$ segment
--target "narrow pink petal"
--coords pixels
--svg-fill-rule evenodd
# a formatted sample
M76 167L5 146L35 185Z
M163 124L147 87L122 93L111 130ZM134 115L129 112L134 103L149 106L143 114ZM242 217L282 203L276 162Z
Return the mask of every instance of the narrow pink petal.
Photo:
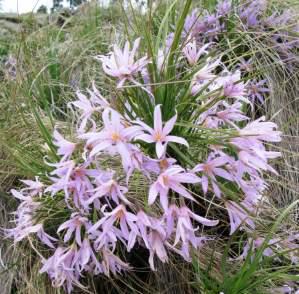
M213 170L214 174L221 177L226 179L230 181L233 181L233 176L225 170L221 168L214 168Z
M155 183L151 185L149 192L148 204L151 205L154 203L159 192L157 188L157 187L156 183Z
M168 142L173 142L184 145L188 147L189 147L189 145L187 141L183 138L176 136L167 136L165 141Z
M203 176L202 179L202 186L204 194L206 194L208 190L208 178L205 176Z
M164 127L163 130L163 135L166 136L171 132L174 127L175 123L177 119L177 113L176 115L172 117L169 121L166 122Z
M160 158L164 155L166 148L167 145L165 144L163 145L160 141L156 143L156 153L158 158Z
M198 222L206 226L216 226L219 222L219 220L210 220L206 218L200 216L194 213L192 213L192 218L196 220Z
M135 140L139 140L143 141L147 143L151 143L155 142L155 141L151 135L143 134L141 135L139 135L135 137Z

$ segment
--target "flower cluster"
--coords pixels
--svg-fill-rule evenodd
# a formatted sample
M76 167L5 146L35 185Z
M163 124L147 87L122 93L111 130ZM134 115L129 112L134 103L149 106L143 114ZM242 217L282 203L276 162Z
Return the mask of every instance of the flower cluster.
M40 272L48 274L55 287L65 286L68 292L72 291L74 285L81 288L80 279L86 273L93 275L103 274L107 276L131 269L121 250L129 252L142 245L148 251L150 268L155 271L155 259L167 263L170 251L178 254L187 261L191 261L191 254L213 238L208 232L224 220L210 216L203 199L208 199L212 205L216 202L226 210L231 235L240 229L250 233L255 227L254 219L263 192L267 187L263 172L277 172L269 165L269 160L278 157L281 153L267 150L265 142L279 142L281 134L274 123L266 121L264 117L251 122L242 109L251 103L245 85L241 80L240 71L230 72L218 59L207 59L205 64L196 71L190 83L190 96L203 111L191 113L194 123L202 131L191 130L199 136L204 129L207 133L221 132L227 135L224 139L213 144L207 144L206 153L185 163L172 151L177 149L186 154L198 143L176 131L176 125L180 119L180 113L173 109L173 115L164 118L165 105L155 102L155 94L147 84L140 89L146 93L145 100L150 93L151 112L148 119L137 115L133 108L127 113L104 98L94 86L88 96L77 91L78 99L69 105L76 108L77 125L75 138L70 141L62 136L58 130L54 130L54 141L60 161L47 163L53 169L43 180L23 181L27 187L11 193L22 202L15 214L15 228L8 230L8 235L17 242L35 233L42 243L51 248L52 256L42 258L43 265ZM117 45L111 54L99 56L104 72L117 80L117 88L120 92L125 82L139 85L138 74L144 73L150 60L147 56L135 60L140 40L137 39L131 51L128 41L122 51ZM56 200L63 206L61 222L55 229L48 230L39 214L48 199ZM209 43L198 48L195 32L182 50L180 60L188 67L194 67L209 48ZM206 25L211 36L215 35L214 16L210 16ZM142 178L144 193L133 188L137 178ZM218 6L223 16L230 9L228 2ZM199 94L207 96L206 100L196 100ZM136 107L128 101L123 101L122 105ZM148 85L152 76L147 74ZM195 11L186 22L194 18ZM199 24L195 29L203 31Z

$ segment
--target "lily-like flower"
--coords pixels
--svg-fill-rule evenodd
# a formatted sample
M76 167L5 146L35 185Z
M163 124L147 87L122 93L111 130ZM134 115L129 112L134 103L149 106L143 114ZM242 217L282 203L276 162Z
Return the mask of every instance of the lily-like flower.
M229 157L224 155L222 156L214 157L216 156L212 153L211 153L208 158L208 159L205 163L199 164L194 167L192 171L195 172L202 172L203 174L201 181L202 185L203 192L206 194L208 190L208 184L210 179L214 191L216 196L220 198L221 196L221 191L217 184L217 180L215 176L217 176L227 179L225 180L233 181L233 178L231 174L226 170L222 168L221 167L230 162L230 158Z
M281 156L281 152L270 151L266 151L266 149L262 142L255 138L246 137L244 138L239 137L231 139L231 143L237 147L238 151L238 156L241 161L246 165L254 169L259 170L267 170L277 174L277 173L268 163L268 159L273 159Z
M227 74L226 76L221 77L216 80L216 83L221 87L223 87L223 94L225 97L234 98L238 99L246 103L250 103L246 97L245 99L246 93L245 86L244 82L241 81L241 74L239 70L231 74Z
M91 227L89 228L88 232L96 237L95 243L99 244L96 249L103 248L112 241L115 245L117 238L123 240L127 240L127 248L132 248L135 242L136 236L136 232L138 232L138 229L136 225L137 217L132 213L127 211L124 205L120 204L114 209L110 212L104 212L104 217L103 217ZM115 227L119 224L119 229ZM101 228L101 231L98 230Z
M255 138L259 140L270 142L280 142L281 140L281 132L277 130L277 126L274 122L265 121L265 116L263 116L258 119L254 121L247 124L243 129L239 130L239 133L241 137L247 137Z
M232 104L228 104L227 102L223 101L222 104L225 108L225 109L216 113L217 118L221 120L226 123L230 124L233 122L238 122L250 119L241 111L242 104L239 102L238 101Z
M168 208L168 193L170 189L176 192L180 195L195 202L195 200L193 197L186 189L181 183L188 183L193 184L198 183L201 181L199 177L192 173L186 171L181 167L177 165L174 165L165 170L162 174L160 174L156 182L153 183L150 188L148 202L151 206L155 201L158 195L160 195L160 203L165 212Z
M167 237L163 222L160 220L153 218L151 218L151 224L150 231L148 235L148 242L150 254L149 259L149 263L152 270L154 271L156 270L154 264L154 259L155 253L160 260L160 261L164 263L168 261L168 257L167 252L165 246L166 239Z
M161 105L156 105L154 112L154 128L152 128L140 121L135 122L142 127L147 133L135 136L135 140L139 140L143 141L147 143L156 143L156 153L159 159L165 154L168 142L172 142L185 145L185 146L189 147L188 142L183 138L177 136L173 136L169 135L173 128L177 119L177 114L170 119L170 120L165 123L164 128L163 125L161 110Z
M93 203L95 199L98 199L103 197L104 196L111 197L111 198L116 204L120 204L120 200L124 203L128 205L130 203L124 194L128 191L127 187L121 186L117 183L117 181L112 178L108 179L106 180L108 181L102 181L104 180L100 179L98 181L99 186L95 189L90 192L94 192L94 195L88 199L86 203L89 205L89 204Z
M54 136L53 144L57 146L58 147L57 154L61 156L62 156L61 161L69 160L74 151L76 147L76 143L73 143L67 140L55 129L54 131L53 138Z
M185 47L183 48L183 52L189 63L192 66L196 64L201 56L208 53L206 50L210 44L211 43L207 43L197 50L197 47L195 37L192 42L187 43Z
M226 201L225 204L226 209L227 209L230 221L231 230L230 231L230 235L231 235L238 229L243 228L254 229L255 225L252 219L246 211L246 210L236 203L237 202L231 201Z
M212 72L218 67L220 63L220 57L216 60L211 60L209 57L207 60L207 64L203 67L194 75L193 80L191 86L191 94L195 96L196 95L200 92L200 90L218 76Z
M110 272L111 272L115 275L123 271L131 269L129 265L123 261L117 256L107 249L103 249L102 248L101 253L103 259L102 264L103 272L106 276L110 277Z
M100 93L96 88L94 82L93 85L93 89L88 91L90 95L90 99L88 99L86 95L85 95L79 91L76 92L78 99L76 101L69 103L73 105L81 111L81 115L79 119L78 132L79 133L83 133L89 121L92 125L94 130L96 126L96 124L93 118L92 120L92 115L97 112L101 111L107 107L109 107L109 103L107 101Z
M261 104L264 104L264 99L263 95L266 93L270 92L269 88L268 88L265 86L266 80L262 80L257 82L258 81L254 80L250 82L249 82L247 86L249 97L253 104L257 98Z
M134 126L126 127L122 122L122 116L117 112L107 107L103 112L102 116L104 125L102 130L99 132L90 132L79 136L79 138L87 140L86 143L86 149L90 150L89 157L92 157L101 152L105 150L109 152L115 151L119 153L122 159L123 165L125 169L129 168L131 164L130 155L130 145L127 143L140 132L140 127Z
M49 276L52 281L52 285L56 288L64 286L69 294L72 292L74 284L79 287L84 288L84 286L79 283L80 272L76 270L77 263L78 257L78 253L76 248L72 246L68 248L58 247L52 256L47 260L44 259L42 268L40 269L40 273L46 272Z
M172 204L167 211L164 216L166 220L167 226L167 232L170 236L175 227L175 222L177 222L175 233L175 238L174 243L171 247L178 253L183 256L186 261L190 261L190 256L189 251L190 243L196 250L203 242L204 238L195 236L195 233L197 229L193 227L191 220L192 219L203 225L208 226L216 226L219 221L217 220L210 220L200 216L194 213L188 208L184 206L180 208ZM179 250L174 247L180 242L181 244L181 249Z
M122 87L126 80L133 80L135 76L145 68L149 61L146 56L136 61L134 60L136 52L139 48L140 38L135 40L132 51L130 51L130 45L127 41L123 50L123 51L116 45L114 45L113 52L110 52L108 56L101 55L96 58L101 61L104 72L109 75L118 79L118 83L117 86L118 88Z
M91 224L87 218L77 213L73 213L68 221L65 222L60 225L57 231L57 233L61 232L62 230L66 230L66 232L64 236L64 241L65 243L69 241L72 236L73 233L75 233L75 240L80 247L82 244L81 233L81 229L84 227L87 231Z
M45 185L39 181L38 177L35 177L35 181L29 180L21 180L27 187L21 189L21 192L24 193L25 193L32 197L38 195L41 197L44 189L45 187Z

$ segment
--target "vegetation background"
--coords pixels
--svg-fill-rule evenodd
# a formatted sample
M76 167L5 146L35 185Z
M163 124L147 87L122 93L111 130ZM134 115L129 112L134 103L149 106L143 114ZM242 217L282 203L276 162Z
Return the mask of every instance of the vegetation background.
M37 12L22 15L0 14L0 192L0 223L3 228L9 226L10 213L15 209L16 203L9 193L10 189L19 185L18 179L31 177L47 169L43 159L43 151L46 142L51 146L51 134L55 125L70 133L72 122L67 103L74 99L74 92L78 89L87 89L90 85L90 81L95 80L100 90L105 94L110 95L101 72L100 64L94 62L93 57L101 52L107 52L111 43L122 41L130 24L130 29L138 34L139 29L136 25L143 19L142 8L146 3L138 2L134 8L127 3L123 5L122 1L111 1L111 5L103 8L96 1L70 0L70 8L62 9L60 0L55 0L50 14L46 14L46 7L40 7ZM91 293L175 293L219 293L223 288L225 294L244 293L283 293L279 289L286 281L296 289L298 280L298 266L281 266L272 261L264 260L258 253L254 263L231 264L227 254L220 254L227 250L224 244L220 242L213 248L208 248L190 266L173 257L171 264L165 265L159 264L158 272L149 272L139 256L131 256L140 270L116 279L100 278L88 281ZM256 108L256 114L264 114L279 125L284 134L284 140L279 146L284 156L276 166L280 176L269 178L271 186L267 193L270 200L270 217L266 220L271 228L268 237L276 236L294 227L298 228L299 212L297 203L299 187L299 52L293 56L293 66L291 70L284 64L269 43L260 41L252 32L243 30L231 38L227 44L221 44L233 61L237 51L230 48L239 46L241 36L243 45L252 52L262 52L261 58L255 61L259 71L269 82L271 91L264 108ZM64 293L63 289L54 289L45 275L38 274L40 265L28 245L14 248L8 240L3 237L0 241L0 287L3 294L9 293L32 294ZM154 12L153 27L158 28L171 1L156 1L156 7ZM283 7L298 10L298 2L291 0L286 1L274 0L270 3L279 10ZM199 1L203 8L212 9L217 1ZM149 24L147 20L144 24L145 28Z

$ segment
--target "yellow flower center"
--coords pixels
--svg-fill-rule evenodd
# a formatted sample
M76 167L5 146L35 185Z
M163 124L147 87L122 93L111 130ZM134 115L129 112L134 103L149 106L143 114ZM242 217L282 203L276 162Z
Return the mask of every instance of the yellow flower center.
M161 133L160 132L156 132L154 136L155 141L161 141L162 139L163 138Z
M111 138L113 141L117 141L121 139L120 138L119 134L114 132L113 134L112 132Z
M161 160L159 164L160 164L160 168L164 170L165 169L167 169L169 165L166 159L162 159L164 160Z
M166 187L169 183L169 179L168 176L164 175L163 174L162 179L164 184Z

